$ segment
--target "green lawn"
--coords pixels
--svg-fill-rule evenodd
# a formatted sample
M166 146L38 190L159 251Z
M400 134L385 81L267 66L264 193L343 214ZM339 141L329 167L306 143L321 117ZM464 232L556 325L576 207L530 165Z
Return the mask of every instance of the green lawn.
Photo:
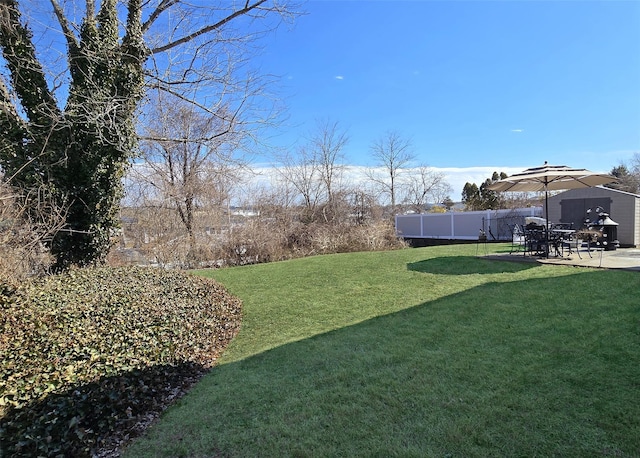
M198 273L216 278L244 301L244 326L216 368L127 450L127 456L299 456L462 457L485 456L640 456L640 273L495 261L475 258L476 245L458 245L384 252L333 255ZM505 249L505 245L490 245L493 250Z

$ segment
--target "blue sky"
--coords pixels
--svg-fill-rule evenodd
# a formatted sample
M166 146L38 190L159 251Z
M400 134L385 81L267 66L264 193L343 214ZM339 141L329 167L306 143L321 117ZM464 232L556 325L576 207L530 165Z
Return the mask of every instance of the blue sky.
M545 162L606 171L640 151L640 1L347 1L311 0L303 5L307 13L291 27L283 27L267 38L259 63L263 71L283 76L281 94L286 97L289 119L277 143L290 146L313 130L318 118L338 121L351 138L344 151L349 165L372 165L369 152L371 143L392 129L411 139L417 160L437 169L484 167L510 173Z

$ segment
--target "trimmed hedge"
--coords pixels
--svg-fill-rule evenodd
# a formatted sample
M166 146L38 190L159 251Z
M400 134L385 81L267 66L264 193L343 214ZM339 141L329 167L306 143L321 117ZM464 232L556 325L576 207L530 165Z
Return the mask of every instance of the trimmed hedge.
M222 351L239 330L241 315L241 303L214 281L179 272L139 268L98 268L73 270L65 274L33 281L16 288L0 287L0 456L89 456L138 432L169 403L213 365Z

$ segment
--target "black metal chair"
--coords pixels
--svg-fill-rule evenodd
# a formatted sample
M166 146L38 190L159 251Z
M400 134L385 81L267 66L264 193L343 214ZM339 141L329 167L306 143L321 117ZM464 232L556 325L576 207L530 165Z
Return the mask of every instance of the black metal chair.
M568 249L570 255L572 252L572 246L571 242L574 232L573 227L573 223L555 223L551 225L549 237L549 249L553 248L555 255L563 258L565 249Z
M525 228L525 257L528 252L531 255L542 256L546 256L548 249L546 233L543 226L532 224L528 224Z

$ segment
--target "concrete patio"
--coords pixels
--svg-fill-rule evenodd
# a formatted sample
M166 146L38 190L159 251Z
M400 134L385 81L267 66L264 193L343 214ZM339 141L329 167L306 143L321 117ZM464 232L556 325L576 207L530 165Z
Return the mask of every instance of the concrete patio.
M640 271L640 249L634 248L622 248L617 250L607 251L594 251L591 258L587 251L581 251L580 255L582 259L575 252L569 255L562 257L551 256L548 258L527 255L525 257L522 252L491 254L483 256L488 259L517 262L533 262L546 264L567 265L583 267L601 268L608 269L623 269L627 270Z

